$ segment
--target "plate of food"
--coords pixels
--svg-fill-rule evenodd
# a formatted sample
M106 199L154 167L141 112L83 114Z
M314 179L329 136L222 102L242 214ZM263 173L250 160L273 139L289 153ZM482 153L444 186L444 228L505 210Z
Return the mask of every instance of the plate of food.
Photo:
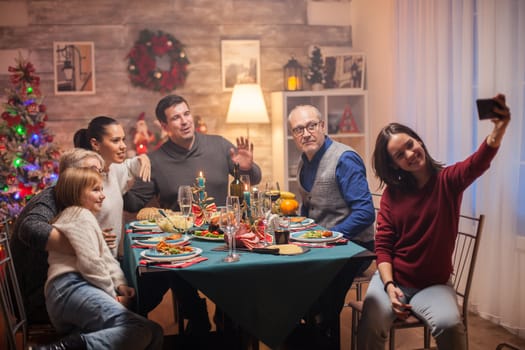
M148 260L160 262L171 261L178 261L190 259L199 255L202 253L202 249L196 247L167 244L164 242L160 242L156 247L145 250L140 253L142 257Z
M218 231L211 231L211 232L207 230L195 230L191 233L193 233L193 238L202 240L215 241L224 241L224 235Z
M296 229L308 226L314 223L315 222L313 219L304 217L290 217L290 228L292 229Z
M336 241L343 237L343 234L339 232L327 230L310 230L306 231L301 231L295 232L290 234L290 239L301 242L312 243L318 243L331 242Z
M160 229L155 221L143 220L138 220L130 223L128 224L132 227L138 229Z
M154 234L147 237L149 238L142 238L134 241L139 245L147 247L155 247L159 242L164 241L169 244L182 245L189 241L190 237L179 233L162 233L158 234Z

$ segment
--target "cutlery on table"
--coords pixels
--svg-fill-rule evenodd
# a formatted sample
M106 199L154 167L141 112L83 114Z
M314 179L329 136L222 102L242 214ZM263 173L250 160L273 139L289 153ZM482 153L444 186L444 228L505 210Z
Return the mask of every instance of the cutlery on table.
M174 230L175 229L176 232L179 231L177 227L175 225L171 220L164 210L159 208L158 211L172 226Z
M158 261L154 261L142 260L141 263L142 265L151 266L156 266L177 267L186 267L208 260L208 258L200 256L186 260L182 261L168 261L164 262Z

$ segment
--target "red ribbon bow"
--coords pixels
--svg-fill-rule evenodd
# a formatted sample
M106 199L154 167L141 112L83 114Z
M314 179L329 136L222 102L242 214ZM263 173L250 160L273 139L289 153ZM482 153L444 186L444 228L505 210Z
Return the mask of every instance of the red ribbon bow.
M202 226L205 222L205 218L204 213L201 207L197 204L193 204L192 207L192 211L194 215L195 219L194 220L194 225L198 227ZM205 211L209 213L213 213L217 211L216 203L212 203L207 205L206 204Z

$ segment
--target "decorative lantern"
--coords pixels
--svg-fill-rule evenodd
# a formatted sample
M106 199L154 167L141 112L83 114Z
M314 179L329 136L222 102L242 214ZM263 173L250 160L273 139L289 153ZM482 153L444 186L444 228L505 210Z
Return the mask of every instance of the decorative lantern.
M293 56L283 68L284 76L284 89L287 91L294 91L303 89L303 68Z

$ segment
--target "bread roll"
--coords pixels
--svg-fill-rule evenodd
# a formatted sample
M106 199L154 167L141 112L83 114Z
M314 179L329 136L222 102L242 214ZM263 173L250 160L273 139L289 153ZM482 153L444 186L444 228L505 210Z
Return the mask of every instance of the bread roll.
M137 220L147 220L153 222L155 222L157 218L161 218L161 214L159 213L159 209L154 207L145 207L138 212L136 216Z

